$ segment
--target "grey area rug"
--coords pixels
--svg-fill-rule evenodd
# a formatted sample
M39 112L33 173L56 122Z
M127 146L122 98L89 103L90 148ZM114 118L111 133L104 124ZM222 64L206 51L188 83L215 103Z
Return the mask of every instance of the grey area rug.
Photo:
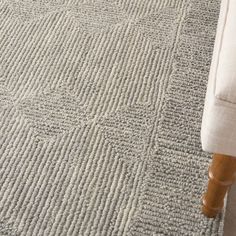
M200 235L222 235L223 215L209 220L200 214L200 199L207 182L207 171L210 157L201 151L200 136L200 126L205 93L219 9L219 1L211 0L51 0L0 0L0 188L0 235L36 235L115 236Z

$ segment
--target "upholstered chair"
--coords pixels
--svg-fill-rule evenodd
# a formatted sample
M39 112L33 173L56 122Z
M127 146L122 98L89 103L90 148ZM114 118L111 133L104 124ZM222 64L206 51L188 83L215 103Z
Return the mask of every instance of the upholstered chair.
M206 192L203 196L203 205L202 209L204 214L209 217L215 217L221 210L224 203L224 198L235 177L236 165L236 0L222 0L221 5L221 9L218 24L212 61L203 116L201 135L203 150L208 152L213 153L213 159L209 171L209 180Z

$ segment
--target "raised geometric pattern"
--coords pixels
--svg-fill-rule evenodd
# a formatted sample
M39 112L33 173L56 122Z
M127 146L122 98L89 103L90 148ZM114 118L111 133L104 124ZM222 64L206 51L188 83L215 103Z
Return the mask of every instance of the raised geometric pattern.
M175 40L177 30L179 23L179 15L176 9L170 8L165 8L157 13L153 13L145 17L140 19L135 23L135 27L142 32L143 35L151 40L154 45L159 48L163 48L172 46Z
M109 28L118 24L121 24L126 18L125 13L121 11L117 5L113 3L111 3L107 1L89 1L86 3L82 4L78 4L74 6L69 10L68 14L75 19L75 21L77 24L78 28L80 28L89 32L93 33L101 30L105 30Z
M72 127L76 127L80 126L88 120L88 116L83 106L79 102L76 98L69 94L61 91L48 91L43 94L38 95L32 98L28 98L22 101L19 105L19 109L22 113L25 118L31 122L39 137L44 138L50 138L58 135L63 133L67 131Z
M21 236L27 235L70 236L113 236L186 235L218 235L222 219L218 218L210 221L202 216L199 209L199 201L202 191L208 158L201 150L199 134L202 106L211 55L219 5L215 0L25 0L0 0L0 67L0 121L0 235ZM198 56L204 49L204 53Z
M116 112L108 117L103 118L98 122L103 132L105 138L119 155L122 158L128 160L134 160L138 159L143 158L143 153L145 149L145 144L147 141L148 136L150 132L150 126L154 118L153 110L149 107L144 105L140 105L136 105L131 107L124 108Z
M23 21L27 21L33 19L43 16L51 12L54 12L60 10L65 4L65 0L36 0L38 1L32 0L11 0L13 1L9 1L9 4L14 13L15 17L16 17Z

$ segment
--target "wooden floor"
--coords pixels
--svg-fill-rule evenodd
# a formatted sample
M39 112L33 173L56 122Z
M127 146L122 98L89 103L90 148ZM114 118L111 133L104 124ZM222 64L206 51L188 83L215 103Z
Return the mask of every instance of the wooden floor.
M224 236L236 236L236 184L234 184L231 188L229 193L228 196L228 200L227 204L226 213L224 229Z

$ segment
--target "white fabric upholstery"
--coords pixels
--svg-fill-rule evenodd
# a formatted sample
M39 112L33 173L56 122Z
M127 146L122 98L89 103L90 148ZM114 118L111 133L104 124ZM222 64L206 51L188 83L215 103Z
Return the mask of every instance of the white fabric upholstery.
M201 135L203 150L210 152L218 153L235 156L236 158L236 0L222 0L215 44L207 92L203 117Z

